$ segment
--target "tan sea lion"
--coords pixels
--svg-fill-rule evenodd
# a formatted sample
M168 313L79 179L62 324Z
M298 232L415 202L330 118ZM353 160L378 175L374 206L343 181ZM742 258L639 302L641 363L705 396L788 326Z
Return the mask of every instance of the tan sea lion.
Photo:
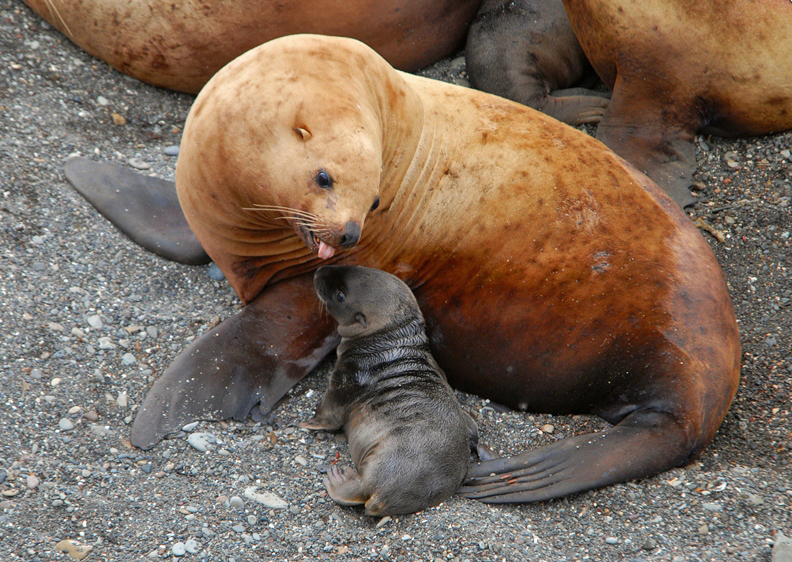
M379 516L412 513L445 501L461 486L468 469L470 451L478 442L477 425L462 409L430 351L423 317L411 290L396 277L381 270L356 266L329 266L319 268L313 277L317 294L330 315L337 321L341 341L337 350L337 359L327 390L312 419L300 425L305 428L335 431L344 427L355 468L331 465L323 481L331 498L342 505L365 505L366 515Z
M177 2L142 0L24 0L32 9L83 49L124 73L150 84L196 94L216 71L242 53L271 39L297 33L314 33L357 38L372 47L397 68L412 71L425 67L451 54L463 44L468 27L475 14L481 0L307 0L288 2L269 0L224 0Z
M792 2L785 0L667 0L663 2L636 2L632 0L563 0L575 32L586 55L600 77L613 91L611 102L597 129L597 137L664 188L681 207L695 202L689 191L696 165L693 141L696 132L723 136L760 135L792 129Z
M397 72L367 46L351 39L293 36L272 41L241 56L218 73L199 94L186 122L176 174L179 200L192 230L248 307L194 341L151 388L134 421L131 442L145 449L193 419L245 418L258 402L265 411L336 346L335 326L316 309L312 276L321 263L364 265L395 273L411 287L424 314L433 355L453 386L523 411L596 414L616 425L596 434L575 436L513 457L486 462L471 470L472 476L504 475L465 492L492 501L538 501L654 474L689 461L710 442L736 391L741 363L736 320L723 276L711 249L686 216L656 185L593 138L529 108L492 95ZM137 198L134 188L119 195Z
M596 77L575 36L561 0L484 0L468 32L466 47L466 64L471 86L528 105L566 123L574 125L598 122L608 104L607 94L576 86L595 82Z

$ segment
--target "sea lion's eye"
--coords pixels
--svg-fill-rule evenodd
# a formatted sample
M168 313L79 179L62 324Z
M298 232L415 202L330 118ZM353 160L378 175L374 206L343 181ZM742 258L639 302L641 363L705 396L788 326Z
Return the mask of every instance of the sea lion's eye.
M377 196L374 201L370 209L370 212L372 212L378 208L380 202L380 198L381 197Z
M333 179L327 171L321 168L314 179L318 186L323 189L331 189L333 185Z
M345 296L343 292L339 291L337 291L336 295L336 299L338 303L344 302L345 298Z

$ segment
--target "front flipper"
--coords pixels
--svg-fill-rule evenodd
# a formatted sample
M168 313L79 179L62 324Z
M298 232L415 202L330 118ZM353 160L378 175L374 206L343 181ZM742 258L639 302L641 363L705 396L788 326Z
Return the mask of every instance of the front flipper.
M312 272L279 282L267 288L250 304L240 312L201 336L182 352L150 389L132 425L131 444L148 450L168 434L178 431L185 424L198 419L222 420L232 418L242 421L259 401L263 410L268 410L293 386L313 369L339 342L329 315L320 315L312 280Z
M190 265L202 265L211 261L191 230L181 209L174 183L143 175L113 164L96 162L83 158L72 158L66 162L64 169L67 179L78 192L104 216L133 241L149 251L173 261Z
M696 167L695 149L693 143L695 132L701 124L693 107L675 100L665 101L658 98L655 92L646 93L617 78L609 106L597 128L597 138L607 146L653 180L682 208L697 202L690 192Z
M577 436L515 456L488 461L470 467L466 484L457 493L462 496L481 500L486 503L521 503L548 500L633 479L647 477L680 465L690 459L690 450L681 427L671 415L652 412L633 412L616 426L600 433Z

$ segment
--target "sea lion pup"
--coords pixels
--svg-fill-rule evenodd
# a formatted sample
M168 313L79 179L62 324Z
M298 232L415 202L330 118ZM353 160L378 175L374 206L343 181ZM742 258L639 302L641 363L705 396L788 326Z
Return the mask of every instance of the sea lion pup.
M304 428L331 430L343 428L348 438L350 453L356 468L331 466L323 481L330 495L338 504L350 506L365 504L366 515L379 516L412 513L446 500L460 487L467 472L471 443L477 443L477 425L460 407L443 373L431 355L423 317L410 288L396 277L381 270L354 266L324 266L314 274L315 291L330 314L338 323L338 332L342 339L337 349L337 361L326 392L313 419L301 424Z
M596 82L596 76L575 36L561 0L484 0L468 32L466 47L466 65L471 84L475 88L513 100L539 110L563 122L573 125L599 122L608 104L608 94L577 86Z

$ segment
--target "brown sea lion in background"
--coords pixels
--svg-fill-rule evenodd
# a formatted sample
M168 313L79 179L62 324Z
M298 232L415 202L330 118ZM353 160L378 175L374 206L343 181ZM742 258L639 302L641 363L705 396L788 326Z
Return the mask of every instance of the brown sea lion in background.
M660 2L625 0L563 0L575 32L587 57L600 77L613 91L611 102L597 129L597 137L664 188L681 207L695 202L689 191L696 165L693 141L696 132L723 136L762 135L792 129L792 3L788 0L667 0Z
M561 0L484 0L469 30L466 46L466 65L471 85L475 88L519 102L539 110L563 122L574 125L598 122L608 104L607 94L580 87L570 88L586 79L597 79L575 36Z
M312 419L300 425L305 428L335 431L344 427L355 468L331 465L323 481L331 498L342 505L365 505L366 515L379 516L412 513L445 501L460 487L467 473L470 451L478 442L477 424L461 408L443 373L432 356L422 314L410 289L396 277L381 270L354 266L329 266L319 268L313 277L317 294L329 313L338 323L338 332L342 339L337 350L338 357L325 394Z
M199 94L186 123L176 176L180 205L196 236L248 307L195 340L172 364L150 390L133 423L131 443L147 448L193 419L244 418L259 401L264 412L333 349L337 341L333 324L316 309L312 272L323 263L366 265L396 274L412 288L425 317L432 353L453 386L524 411L596 414L616 425L596 434L575 436L507 459L488 461L471 470L475 477L502 472L505 479L466 489L469 494L500 502L542 500L658 473L691 460L711 441L737 389L741 353L736 322L724 278L711 249L686 216L656 185L593 138L527 107L488 94L397 72L363 43L339 37L293 36L272 41L245 54L221 70ZM179 208L172 197L163 210L175 217ZM120 196L136 199L136 189L127 185Z
M162 0L24 0L34 11L86 51L124 73L151 84L194 94L224 65L246 51L276 37L298 33L314 33L357 38L372 47L394 66L403 70L414 71L429 65L451 54L463 44L468 27L476 12L481 0L308 0L285 2L270 0L206 0L183 2L169 2Z

